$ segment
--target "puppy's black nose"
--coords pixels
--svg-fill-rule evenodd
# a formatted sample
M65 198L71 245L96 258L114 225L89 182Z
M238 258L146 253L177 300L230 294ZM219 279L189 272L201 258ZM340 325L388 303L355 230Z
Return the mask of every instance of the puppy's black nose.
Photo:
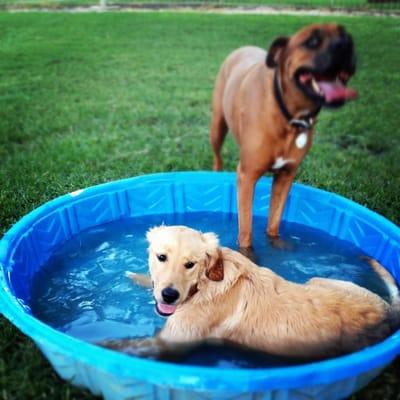
M180 294L179 293L178 291L170 287L166 287L168 288L164 288L161 293L163 299L167 304L171 304L172 303L178 299Z

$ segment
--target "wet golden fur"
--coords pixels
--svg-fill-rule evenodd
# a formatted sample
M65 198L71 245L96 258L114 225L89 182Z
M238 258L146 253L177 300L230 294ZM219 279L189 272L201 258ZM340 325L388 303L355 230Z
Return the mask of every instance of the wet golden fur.
M212 233L204 233L182 226L162 226L151 229L147 235L149 243L149 264L154 296L157 302L162 302L161 290L171 286L180 292L176 310L167 320L157 338L140 341L130 341L129 345L136 343L135 347L158 352L168 348L172 350L177 343L189 345L207 339L224 339L273 354L314 359L348 353L380 341L390 334L399 324L399 302L398 291L393 279L387 271L374 260L370 260L371 265L388 286L392 301L391 305L375 294L350 282L320 278L313 278L305 284L295 284L284 279L267 268L261 268L236 251L219 246L218 238ZM131 274L132 279L144 283L143 275ZM161 254L167 255L167 261L161 263L156 257ZM189 261L196 264L189 270L183 266ZM107 347L120 348L124 346L115 344Z

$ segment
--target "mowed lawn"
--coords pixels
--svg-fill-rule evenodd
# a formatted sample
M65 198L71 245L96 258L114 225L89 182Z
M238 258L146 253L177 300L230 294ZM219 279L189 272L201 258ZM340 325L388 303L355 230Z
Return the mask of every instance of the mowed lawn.
M302 26L317 21L337 21L347 26L355 38L359 62L357 75L350 83L359 90L359 100L339 110L322 112L312 150L301 166L297 181L339 193L376 211L398 224L400 220L399 106L400 92L399 20L395 18L353 17L329 18L274 16L236 16L160 13L47 14L35 13L11 14L0 13L0 222L1 234L26 213L48 200L76 189L116 179L153 172L187 170L210 170L212 157L208 142L208 128L210 116L210 99L215 76L224 57L235 48L248 43L265 47L278 35L292 33ZM37 399L92 399L92 395L59 380L31 341L20 334L10 323L0 318L0 400ZM400 383L398 359L385 373L353 399L398 400ZM234 143L230 136L224 149L225 169L234 171L238 158Z

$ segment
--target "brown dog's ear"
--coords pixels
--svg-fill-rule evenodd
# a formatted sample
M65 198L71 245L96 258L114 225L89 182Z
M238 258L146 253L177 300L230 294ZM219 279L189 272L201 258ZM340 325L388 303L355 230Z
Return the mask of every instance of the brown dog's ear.
M289 41L289 37L279 37L274 40L269 49L268 54L267 52L266 65L270 68L274 68L278 65L283 51L287 45Z
M219 249L212 255L207 254L208 258L208 263L206 271L206 277L212 281L222 281L224 278L224 272L222 254L220 250Z

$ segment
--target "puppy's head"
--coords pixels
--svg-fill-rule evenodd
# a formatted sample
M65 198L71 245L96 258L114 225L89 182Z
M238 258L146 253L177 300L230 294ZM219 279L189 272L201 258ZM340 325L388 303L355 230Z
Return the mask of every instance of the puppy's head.
M198 289L197 285L201 279L208 279L214 281L223 281L223 268L217 235L210 233L203 233L184 226L161 226L150 229L147 233L150 273L154 287L153 291L156 302L156 311L163 316L168 316L174 313L178 306L186 302L195 295Z
M358 95L355 90L346 88L347 83L351 76L355 73L356 61L352 36L348 34L343 26L335 24L315 24L306 27L290 37L278 37L272 44L267 56L267 66L271 68L278 68L281 76L285 83L294 85L306 98L318 104L328 106L342 106L346 100L353 99Z

